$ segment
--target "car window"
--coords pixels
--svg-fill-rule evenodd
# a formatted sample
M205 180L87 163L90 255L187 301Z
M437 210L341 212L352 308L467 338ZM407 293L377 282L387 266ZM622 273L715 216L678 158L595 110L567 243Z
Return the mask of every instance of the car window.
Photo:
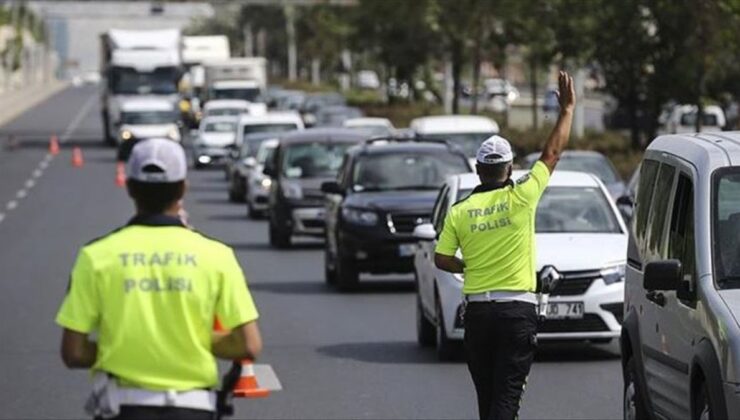
M140 112L122 112L121 119L122 124L139 125L173 124L178 120L178 116L174 112L168 111L144 111Z
M238 116L242 114L246 114L248 110L240 108L217 108L213 109L208 109L206 116Z
M277 133L286 132L294 130L298 128L296 124L290 123L281 123L277 124L247 124L243 125L243 138L246 142L248 136L251 134L260 133Z
M592 174L596 176L606 185L621 181L619 176L611 163L606 157L597 155L590 156L578 154L574 155L567 152L563 154L558 162L557 169L561 171L569 171L584 172ZM526 161L531 168L541 156L538 154L527 156Z
M670 259L677 259L681 261L683 268L683 278L693 282L695 267L694 242L693 197L693 186L689 177L684 174L680 174L678 179L672 212L668 240L668 246L667 257Z
M535 233L621 233L621 229L613 210L601 189L594 187L549 187L545 191L537 206L535 229Z
M642 164L637 197L635 215L635 238L637 242L638 249L642 250L647 226L647 218L649 211L655 184L655 180L659 166L657 161L646 159Z
M353 191L425 190L437 190L444 182L448 176L468 172L469 168L465 159L458 155L450 153L431 153L415 151L403 152L368 154L357 160L353 171L352 186Z
M345 143L339 144L333 143L315 142L317 143L297 144L291 145L285 148L284 156L282 166L283 175L289 178L299 178L336 177L339 169L342 164L345 151L353 145L350 143Z
M455 145L462 149L463 153L467 156L475 156L476 153L482 142L496 133L492 132L485 133L451 133L429 134L418 135L420 140L434 142L447 142Z
M235 123L231 122L212 122L210 123L206 123L204 130L206 132L216 132L220 133L229 132L233 132L235 129Z
M681 116L680 123L683 126L695 127L697 116L697 112L692 112L690 113L685 113ZM717 115L709 113L704 113L702 120L702 126L719 126Z
M259 164L264 164L268 160L272 158L276 149L276 146L266 146L262 145L259 149L256 158Z
M648 260L662 259L663 255L663 243L665 222L668 216L668 205L671 194L674 177L676 170L673 166L663 163L660 166L651 205L650 213L648 217L648 229L645 247L645 252Z
M435 228L436 232L441 232L441 229L443 221L443 207L447 206L449 202L448 196L449 194L449 188L446 183L441 189L436 199L432 214L432 219L431 221Z
M715 178L712 216L713 234L713 250L715 274L719 288L740 288L740 171L737 167L718 173Z

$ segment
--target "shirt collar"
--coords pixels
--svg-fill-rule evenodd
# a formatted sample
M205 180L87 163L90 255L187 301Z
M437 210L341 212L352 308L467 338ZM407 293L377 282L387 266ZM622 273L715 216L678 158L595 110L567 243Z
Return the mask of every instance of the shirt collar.
M488 192L514 185L513 181L509 178L507 181L500 183L493 183L481 184L474 188L471 194L482 193Z
M129 221L127 225L129 226L138 225L158 227L171 226L186 227L180 218L175 217L163 214L138 214Z

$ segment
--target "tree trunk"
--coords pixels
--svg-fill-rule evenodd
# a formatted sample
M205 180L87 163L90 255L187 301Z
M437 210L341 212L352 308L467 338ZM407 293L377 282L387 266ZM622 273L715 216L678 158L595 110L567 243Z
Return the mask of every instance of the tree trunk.
M462 52L462 46L458 43L453 43L452 60L452 78L453 82L452 103L452 114L459 114L459 102L461 78L463 61Z
M538 127L538 106L537 102L538 92L538 88L537 73L538 69L537 62L535 58L530 58L530 78L531 96L532 100L531 104L532 120L533 129L536 130Z
M478 21L477 32L475 38L475 42L473 58L472 88L472 97L471 114L478 114L479 94L479 88L481 60L481 53L483 38L482 24Z
M642 146L640 136L640 130L638 116L637 101L636 94L632 91L628 100L627 108L629 116L630 134L631 142L633 150L639 150Z

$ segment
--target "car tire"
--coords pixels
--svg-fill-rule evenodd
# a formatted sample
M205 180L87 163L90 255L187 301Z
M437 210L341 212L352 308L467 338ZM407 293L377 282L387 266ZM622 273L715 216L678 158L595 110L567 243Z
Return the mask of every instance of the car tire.
M637 373L634 357L630 357L625 366L625 372L623 396L623 416L625 420L641 420L649 418L648 412L642 394L639 389L636 381Z
M419 292L417 289L416 304L416 320L417 340L420 346L425 347L431 347L435 345L436 341L436 336L435 325L429 320L424 312Z
M455 358L459 346L452 340L448 338L444 324L444 319L440 300L437 296L436 303L436 335L435 333L437 357L441 361L449 361Z
M355 261L349 258L337 256L336 261L336 267L335 265L337 279L336 280L337 285L341 291L350 291L357 288L359 281L359 272L357 269Z
M703 380L700 384L697 384L692 406L693 407L692 418L694 420L710 420L715 418L715 414L719 411L714 408L713 404L706 381Z
M331 262L335 259L333 259L327 246L325 246L324 253L324 275L326 283L331 286L336 285L337 281L337 275L336 264Z
M285 249L291 247L291 235L292 234L276 227L271 219L269 229L269 241L271 246L275 248L281 249Z

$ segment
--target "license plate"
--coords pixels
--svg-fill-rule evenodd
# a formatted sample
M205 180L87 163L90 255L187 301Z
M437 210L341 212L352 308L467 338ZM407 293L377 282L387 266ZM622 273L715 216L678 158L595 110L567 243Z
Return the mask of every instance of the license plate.
M584 315L584 306L582 302L558 302L556 303L549 303L547 310L547 319L582 319Z
M399 255L402 257L412 256L416 252L417 246L416 244L403 244L399 245Z

